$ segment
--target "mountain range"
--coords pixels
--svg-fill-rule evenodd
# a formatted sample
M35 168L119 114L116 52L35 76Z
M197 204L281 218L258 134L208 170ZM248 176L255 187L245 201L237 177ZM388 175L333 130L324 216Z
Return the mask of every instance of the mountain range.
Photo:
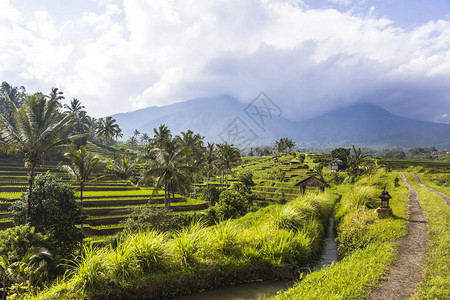
M347 147L354 145L375 148L383 148L395 146L407 148L421 146L435 146L439 148L450 148L450 124L436 123L399 117L376 105L372 104L362 103L334 110L317 117L303 121L292 121L282 117L282 111L269 99L261 99L250 104L243 104L233 97L227 96L222 96L211 98L197 98L186 101L159 107L150 107L130 112L112 115L122 129L125 137L130 137L135 129L153 136L153 128L157 128L161 124L167 125L174 135L189 129L204 136L206 141L223 142L233 143L241 148L253 146L270 145L282 137L288 137L296 142L298 148L314 149L340 147Z

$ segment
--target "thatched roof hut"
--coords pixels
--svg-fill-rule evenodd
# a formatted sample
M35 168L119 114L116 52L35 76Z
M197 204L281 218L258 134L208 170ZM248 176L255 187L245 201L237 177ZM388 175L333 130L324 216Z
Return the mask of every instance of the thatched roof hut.
M302 180L295 184L295 186L297 186L301 188L302 194L304 194L306 190L306 187L319 187L323 193L325 187L329 187L329 185L325 182L321 180L314 176L312 176Z

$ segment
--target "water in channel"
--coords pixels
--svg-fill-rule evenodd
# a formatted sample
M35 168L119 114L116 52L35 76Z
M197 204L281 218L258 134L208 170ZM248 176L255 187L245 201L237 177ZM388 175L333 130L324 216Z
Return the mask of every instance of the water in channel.
M273 296L280 291L288 288L293 285L293 281L275 280L268 280L264 281L261 281L239 284L232 286L218 288L177 298L177 300L262 300ZM337 247L334 235L334 219L330 217L329 221L326 238L324 241L324 248L320 260L313 270L318 270L323 266L330 265L333 261L337 261Z

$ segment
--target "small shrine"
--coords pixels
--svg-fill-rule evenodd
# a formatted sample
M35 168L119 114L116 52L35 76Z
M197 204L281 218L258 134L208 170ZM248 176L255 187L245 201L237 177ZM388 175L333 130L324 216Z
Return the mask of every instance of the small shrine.
M381 203L379 208L376 211L378 215L379 218L387 218L392 216L392 210L389 205L389 200L392 198L386 190L386 186L385 185L384 189L379 197L381 199Z

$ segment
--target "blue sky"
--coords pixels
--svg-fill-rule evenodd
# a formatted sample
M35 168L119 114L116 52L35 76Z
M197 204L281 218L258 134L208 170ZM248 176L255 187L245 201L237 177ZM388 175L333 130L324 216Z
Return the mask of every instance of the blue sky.
M337 108L360 102L376 103L401 116L450 124L450 0L319 0L250 0L240 1L218 0L77 0L56 1L0 0L0 79L16 86L24 85L30 92L39 91L48 92L53 86L60 87L68 99L77 98L81 100L91 115L100 116L156 105L164 105L197 97L210 97L226 94L233 96L244 102L249 102L263 90L286 112L285 116L294 120L306 119Z

